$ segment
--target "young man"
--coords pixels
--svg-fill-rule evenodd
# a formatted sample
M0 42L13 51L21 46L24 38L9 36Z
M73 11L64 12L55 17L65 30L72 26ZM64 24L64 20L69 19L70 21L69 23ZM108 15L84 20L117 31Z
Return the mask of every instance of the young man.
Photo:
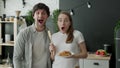
M46 26L45 26L47 18L48 18L50 14L49 7L46 5L42 3L40 3L36 4L33 8L33 12L32 10L33 13L34 23L30 26L20 31L15 41L14 49L14 53L13 58L14 68L51 68L50 58L49 49L49 39Z

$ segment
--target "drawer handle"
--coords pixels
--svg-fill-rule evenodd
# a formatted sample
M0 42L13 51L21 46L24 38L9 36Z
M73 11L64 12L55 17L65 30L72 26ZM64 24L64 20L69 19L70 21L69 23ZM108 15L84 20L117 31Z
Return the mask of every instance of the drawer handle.
M100 65L99 64L98 62L96 62L92 64L96 65Z

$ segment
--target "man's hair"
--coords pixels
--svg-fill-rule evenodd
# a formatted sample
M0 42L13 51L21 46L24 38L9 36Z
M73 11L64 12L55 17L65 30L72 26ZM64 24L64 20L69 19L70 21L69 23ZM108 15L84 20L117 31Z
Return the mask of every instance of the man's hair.
M50 14L49 7L43 3L39 3L37 4L33 7L32 14L33 16L36 10L37 11L39 9L44 9L49 17Z

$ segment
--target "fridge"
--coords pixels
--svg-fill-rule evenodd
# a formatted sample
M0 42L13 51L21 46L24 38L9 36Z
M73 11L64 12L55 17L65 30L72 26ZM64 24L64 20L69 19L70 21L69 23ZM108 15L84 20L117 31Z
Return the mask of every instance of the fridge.
M116 68L120 68L120 27L116 32L115 45L115 50L116 52L115 51L116 55Z

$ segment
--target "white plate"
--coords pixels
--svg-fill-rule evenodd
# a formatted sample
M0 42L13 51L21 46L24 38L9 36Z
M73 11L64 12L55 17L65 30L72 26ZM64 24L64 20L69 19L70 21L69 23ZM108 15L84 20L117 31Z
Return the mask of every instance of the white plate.
M71 55L75 55L74 54L72 51L70 56L60 56L63 57L67 58L73 56Z

